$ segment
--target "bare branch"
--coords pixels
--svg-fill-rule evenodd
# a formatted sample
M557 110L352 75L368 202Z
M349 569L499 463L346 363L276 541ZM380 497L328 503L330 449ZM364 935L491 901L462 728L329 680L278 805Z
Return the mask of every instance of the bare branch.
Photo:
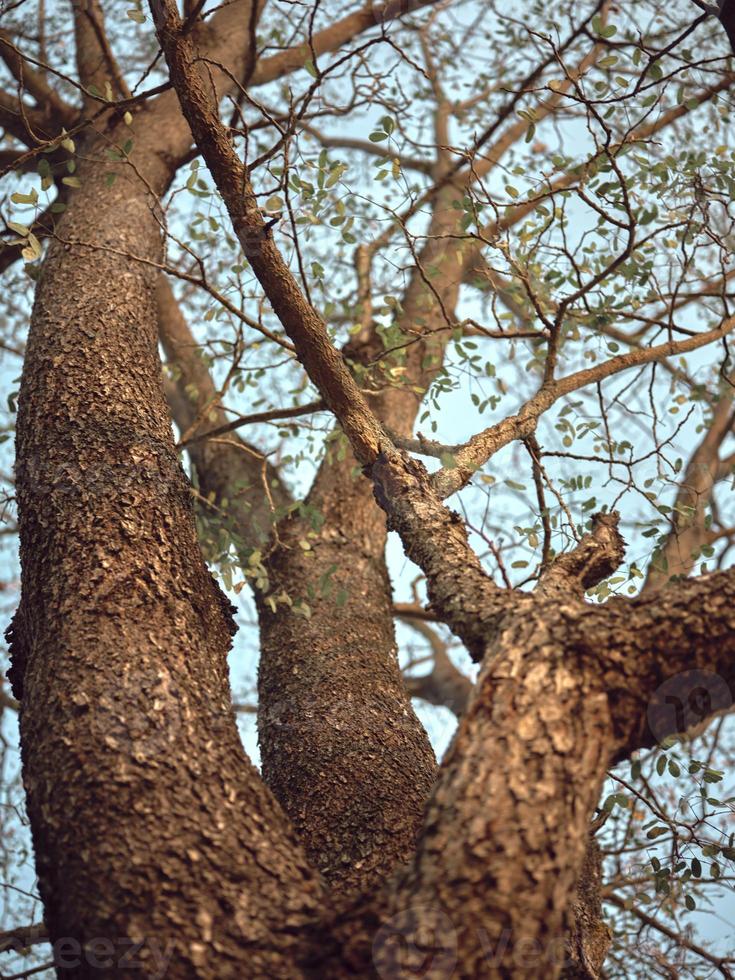
M31 925L23 926L0 933L0 953L7 952L17 952L31 947L35 945L48 942L48 930L43 921Z
M40 71L31 68L23 53L18 49L8 31L0 30L0 56L17 82L21 91L26 91L32 96L40 110L48 117L55 117L60 124L70 124L76 116L76 110L65 102L47 83Z
M178 448L183 448L193 443L232 432L246 425L261 423L299 417L324 410L326 406L323 401L320 399L315 401L291 408L275 409L243 416L214 429L209 429L204 433L188 437L178 443Z

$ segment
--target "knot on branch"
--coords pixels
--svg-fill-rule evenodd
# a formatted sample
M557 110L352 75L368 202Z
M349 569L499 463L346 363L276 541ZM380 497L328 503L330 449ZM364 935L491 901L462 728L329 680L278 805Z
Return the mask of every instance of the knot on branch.
M612 574L621 565L625 551L625 543L618 530L619 513L595 513L591 532L585 535L574 549L557 557L541 578L537 591L543 594L565 592L580 595Z

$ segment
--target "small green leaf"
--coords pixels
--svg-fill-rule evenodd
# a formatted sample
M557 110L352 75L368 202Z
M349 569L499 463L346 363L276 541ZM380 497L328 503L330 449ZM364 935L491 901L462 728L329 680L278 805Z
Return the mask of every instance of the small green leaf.
M35 204L38 199L38 194L34 188L29 194L25 194L18 192L11 194L11 202L19 204Z

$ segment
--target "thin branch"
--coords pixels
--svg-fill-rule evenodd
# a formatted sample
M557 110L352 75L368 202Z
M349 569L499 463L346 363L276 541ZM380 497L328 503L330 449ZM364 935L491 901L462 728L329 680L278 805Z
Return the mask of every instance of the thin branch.
M678 945L685 947L718 969L722 976L728 980L733 980L734 975L728 964L734 962L732 957L718 957L691 940L680 930L672 929L662 922L649 915L636 905L629 907L624 900L613 894L605 895L605 901L627 912L631 912L645 925L655 930L673 941Z
M565 395L634 367L658 361L664 358L690 352L722 339L735 329L735 317L729 317L719 327L680 341L672 341L652 347L630 351L590 368L584 369L545 385L515 414L475 435L454 454L454 469L439 469L432 477L432 483L443 499L465 486L475 471L483 465L500 449L517 439L526 437L534 432L539 418L560 398Z
M223 435L246 425L273 421L298 417L324 410L326 406L323 400L319 399L303 405L281 409L275 409L239 417L231 422L201 434L191 436L179 442L177 448L183 448L193 443Z

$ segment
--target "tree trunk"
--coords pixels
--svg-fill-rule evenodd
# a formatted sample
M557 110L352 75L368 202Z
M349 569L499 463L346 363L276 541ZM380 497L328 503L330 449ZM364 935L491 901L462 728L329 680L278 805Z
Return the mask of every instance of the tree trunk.
M293 517L278 527L278 545L266 564L270 579L268 595L257 595L261 636L259 679L259 727L264 777L293 821L310 858L337 891L356 891L373 887L413 854L435 770L434 756L426 734L411 705L399 667L392 619L392 592L385 565L385 517L372 500L371 484L361 475L350 452L339 462L333 448L307 501L309 517Z
M173 977L293 976L292 953L303 941L297 929L314 910L320 889L281 812L243 753L233 714L226 658L233 629L229 605L204 565L196 540L189 488L178 463L162 389L156 336L155 269L129 257L160 261L162 237L156 197L167 181L166 165L143 145L134 159L138 176L127 166L110 188L100 144L86 147L81 189L74 193L43 267L34 307L21 388L18 422L18 473L23 597L12 631L12 677L16 696L22 696L21 735L24 775L41 892L51 935L70 967L63 976L120 976L134 960L149 975Z

